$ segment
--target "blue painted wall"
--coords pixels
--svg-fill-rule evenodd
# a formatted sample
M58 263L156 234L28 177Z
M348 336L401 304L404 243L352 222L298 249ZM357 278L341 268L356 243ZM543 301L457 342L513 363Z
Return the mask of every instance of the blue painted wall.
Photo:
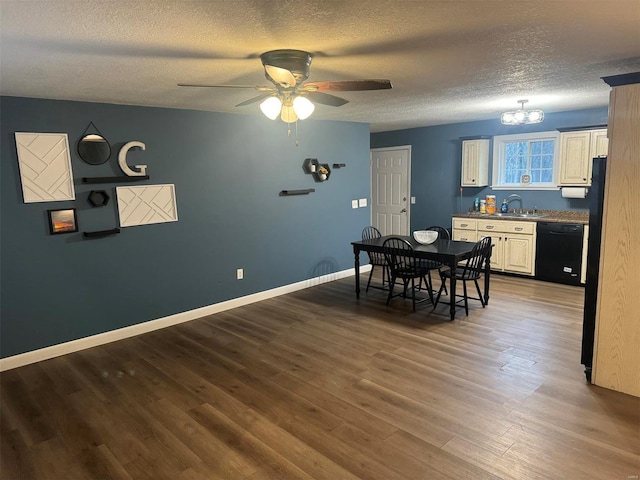
M353 267L352 241L359 238L363 227L369 223L369 208L351 209L351 199L369 197L369 124L307 120L299 123L299 148L282 122L270 122L260 115L242 115L48 100L2 97L0 101L1 122L0 151L1 213L0 354L5 357L158 318ZM179 222L123 228L121 234L98 239L84 239L81 232L108 229L118 226L115 184L85 185L80 177L121 175L116 159L120 146L133 139L146 143L146 151L130 150L128 164L147 164L150 181L133 184L175 184ZM23 204L14 132L68 133L76 192L76 201ZM109 163L94 167L83 162L76 153L76 142L91 121L114 147ZM81 233L50 236L48 230L46 209L76 207ZM346 168L333 170L329 182L316 183L301 168L306 157L318 158L322 163L346 163ZM106 189L113 199L107 207L92 208L86 200L91 189ZM307 196L279 197L280 190L313 188L317 191ZM236 281L236 268L244 268L245 280Z
M499 120L480 121L377 133L371 134L371 147L376 148L406 145L411 145L412 150L411 169L411 194L416 197L416 204L411 206L411 230L420 229L433 224L451 226L451 214L463 211L467 211L476 196L483 198L488 194L495 194L499 204L509 193L517 193L522 196L524 208L533 208L557 210L588 210L587 199L563 199L559 191L528 191L516 190L510 191L500 190L493 192L490 187L478 188L465 187L461 197L460 188L461 166L461 144L460 137L505 135L509 134L548 131L564 128L607 124L608 107L592 109L546 114L543 123L535 125L512 127L502 125ZM491 159L492 153L491 149L489 171L491 176L492 163ZM517 201L512 206L519 208Z

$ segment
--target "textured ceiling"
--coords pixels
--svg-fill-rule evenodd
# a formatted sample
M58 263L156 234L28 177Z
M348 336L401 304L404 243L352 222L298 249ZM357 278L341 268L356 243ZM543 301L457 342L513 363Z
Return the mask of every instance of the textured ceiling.
M372 132L499 117L501 111L517 108L519 99L529 99L528 107L552 112L607 105L609 88L599 77L640 71L640 0L467 0L420 1L390 0L226 0L222 1L130 0L0 0L0 93L6 95L181 108L261 115L257 104L235 108L236 104L258 94L250 89L200 89L176 87L176 83L201 83L267 85L258 54L272 49L289 48L306 50L314 54L309 81L390 78L393 90L340 93L351 102L341 107L318 106L312 118L370 123Z

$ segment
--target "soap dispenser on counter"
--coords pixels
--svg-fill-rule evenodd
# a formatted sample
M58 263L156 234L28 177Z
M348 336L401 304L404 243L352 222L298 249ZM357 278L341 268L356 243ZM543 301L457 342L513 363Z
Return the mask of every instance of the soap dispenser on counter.
M500 213L508 213L508 203L507 199L504 199L501 205L500 211L502 212Z

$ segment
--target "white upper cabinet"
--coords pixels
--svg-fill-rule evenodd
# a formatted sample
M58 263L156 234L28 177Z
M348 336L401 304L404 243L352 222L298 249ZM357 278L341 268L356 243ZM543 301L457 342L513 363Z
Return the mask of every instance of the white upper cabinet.
M488 186L488 169L489 147L489 139L462 140L462 165L461 186L471 186L475 187Z
M579 131L562 132L560 136L561 141L560 158L560 185L572 185L587 186L591 185L592 165L592 160L594 157L607 155L608 145L607 130L604 129Z

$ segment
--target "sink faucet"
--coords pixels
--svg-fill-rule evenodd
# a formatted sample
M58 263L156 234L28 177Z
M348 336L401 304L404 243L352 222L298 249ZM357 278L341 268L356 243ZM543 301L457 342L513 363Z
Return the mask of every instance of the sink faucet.
M517 194L512 194L506 197L506 202L508 205L511 201L515 200L519 200L520 202L520 208L521 212L519 213L522 213L523 209L523 204L521 196Z

